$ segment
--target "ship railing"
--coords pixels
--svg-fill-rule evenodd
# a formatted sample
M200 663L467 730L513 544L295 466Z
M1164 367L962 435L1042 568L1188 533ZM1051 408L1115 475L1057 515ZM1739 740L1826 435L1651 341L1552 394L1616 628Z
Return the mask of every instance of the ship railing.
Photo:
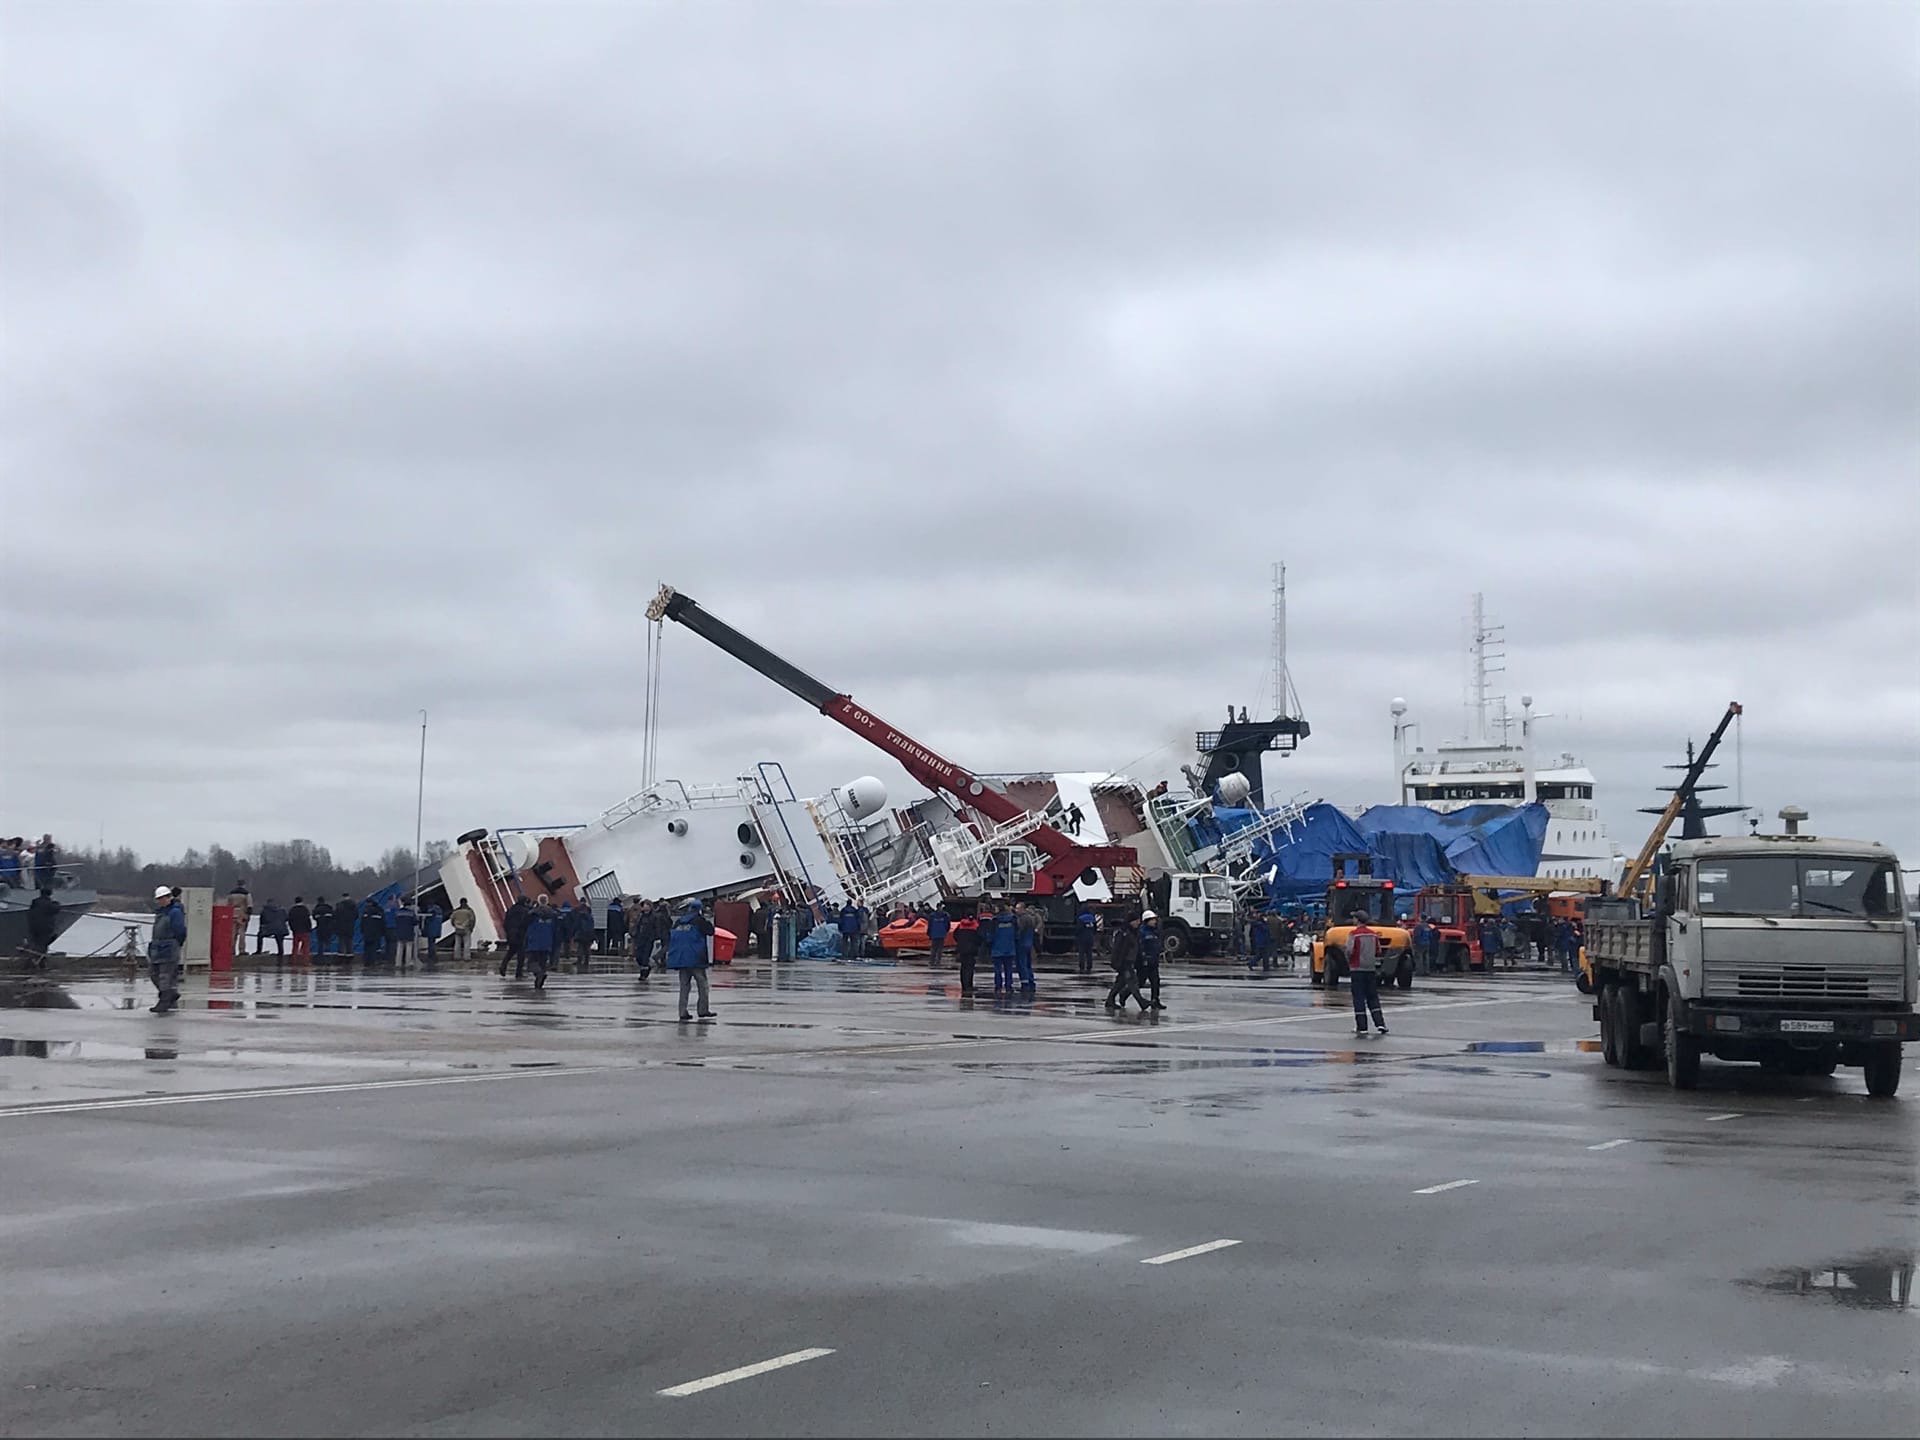
M42 871L36 866L28 862L17 872L0 872L0 886L35 893L43 883L49 883L54 890L79 889L82 872L88 867L82 865L61 863L54 866L47 880L41 879Z

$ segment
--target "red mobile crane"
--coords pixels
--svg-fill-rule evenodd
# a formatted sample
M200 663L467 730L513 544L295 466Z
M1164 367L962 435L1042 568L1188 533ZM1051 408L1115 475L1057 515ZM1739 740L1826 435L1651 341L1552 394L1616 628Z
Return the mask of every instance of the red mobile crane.
M915 779L935 792L943 792L999 825L1022 820L1028 813L1001 791L865 710L846 694L837 692L736 630L669 585L663 585L645 613L650 621L676 621L892 756ZM1083 846L1058 830L1043 823L1023 837L1046 857L1035 866L1032 893L1037 896L1067 895L1092 870L1138 866L1138 856L1130 846Z

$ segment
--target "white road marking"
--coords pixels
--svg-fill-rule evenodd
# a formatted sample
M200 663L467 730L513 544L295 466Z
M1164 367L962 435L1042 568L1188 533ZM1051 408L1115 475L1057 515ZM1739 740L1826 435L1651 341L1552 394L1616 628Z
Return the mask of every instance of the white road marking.
M665 1397L681 1398L776 1370L833 1354L834 1349L815 1347L792 1352L763 1361L659 1390L658 1394Z
M1635 1143L1630 1138L1619 1138L1586 1147L1591 1151L1603 1151Z
M1709 1116L1704 1118L1709 1122L1730 1120L1737 1118L1742 1118L1744 1112L1726 1112Z
M1477 1184L1478 1180L1470 1179L1461 1179L1420 1189L1412 1192L1416 1195L1429 1195L1441 1193Z
M52 1114L68 1114L268 1098L466 1084L506 1080L604 1073L629 1067L590 1066L525 1069L478 1074L221 1091L40 1104L0 1109L0 1118Z
M1140 1263L1150 1265L1161 1265L1239 1245L1240 1241L1233 1239L1217 1239L1209 1242L1184 1249L1144 1259Z

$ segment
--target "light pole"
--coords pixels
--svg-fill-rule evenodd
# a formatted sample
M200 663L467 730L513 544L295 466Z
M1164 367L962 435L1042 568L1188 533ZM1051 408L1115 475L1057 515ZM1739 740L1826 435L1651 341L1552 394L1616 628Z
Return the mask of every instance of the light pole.
M411 900L417 910L419 902L419 896L423 840L424 780L428 711L423 707L420 712L421 730L416 819L416 837L414 882Z

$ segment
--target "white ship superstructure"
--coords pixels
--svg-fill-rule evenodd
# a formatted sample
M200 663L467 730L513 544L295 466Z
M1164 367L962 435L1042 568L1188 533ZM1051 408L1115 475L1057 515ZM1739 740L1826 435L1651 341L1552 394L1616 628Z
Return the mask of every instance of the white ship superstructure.
M1565 752L1535 763L1534 728L1544 716L1534 714L1532 696L1524 696L1518 720L1507 713L1505 698L1492 695L1493 660L1500 659L1501 627L1486 624L1483 596L1474 595L1467 705L1470 734L1463 739L1407 749L1407 740L1417 724L1406 721L1406 702L1393 702L1396 770L1400 802L1448 812L1468 805L1542 803L1550 816L1537 875L1617 879L1621 864L1594 798L1595 776L1574 754ZM1516 725L1521 736L1517 745L1509 738Z

